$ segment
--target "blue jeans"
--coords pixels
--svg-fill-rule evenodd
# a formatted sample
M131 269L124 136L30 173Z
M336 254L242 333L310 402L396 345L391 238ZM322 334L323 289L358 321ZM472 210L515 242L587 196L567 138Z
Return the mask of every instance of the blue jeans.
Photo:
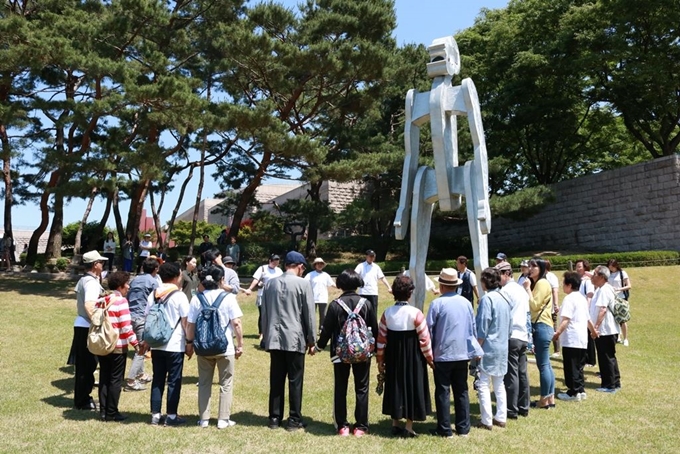
M160 350L152 350L152 359L153 373L151 395L150 401L152 414L161 412L163 394L167 379L167 415L177 414L178 405L180 400L184 357L184 353L180 352L168 352Z
M536 362L540 377L540 391L541 397L547 397L555 394L555 376L550 361L550 347L554 331L552 326L542 323L533 324L534 330L534 347Z

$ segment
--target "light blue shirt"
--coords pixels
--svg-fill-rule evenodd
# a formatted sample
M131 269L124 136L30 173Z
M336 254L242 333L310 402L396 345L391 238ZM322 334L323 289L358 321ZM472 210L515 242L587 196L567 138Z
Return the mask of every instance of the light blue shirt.
M454 292L447 293L432 301L427 314L427 323L431 336L433 355L435 362L466 361L477 355L470 351L469 340L477 338L475 322L472 306L466 298L459 295Z
M504 376L507 371L508 346L512 328L511 306L498 291L494 290L487 293L480 300L476 318L477 334L478 339L483 340L482 348L484 352L480 367L486 374L493 376Z

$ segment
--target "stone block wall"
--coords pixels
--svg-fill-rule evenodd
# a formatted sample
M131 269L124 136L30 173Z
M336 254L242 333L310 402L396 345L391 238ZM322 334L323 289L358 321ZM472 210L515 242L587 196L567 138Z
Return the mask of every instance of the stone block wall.
M594 251L680 250L680 155L673 155L651 161L558 183L553 186L556 200L533 217L520 221L492 217L492 226L489 242L489 253L501 250L575 250Z

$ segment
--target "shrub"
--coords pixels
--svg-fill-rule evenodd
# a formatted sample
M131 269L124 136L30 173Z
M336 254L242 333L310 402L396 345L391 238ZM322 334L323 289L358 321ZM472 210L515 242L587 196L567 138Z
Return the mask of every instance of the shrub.
M68 268L70 264L70 260L69 259L65 257L61 257L56 260L56 262L55 266L57 270L61 272L65 272Z

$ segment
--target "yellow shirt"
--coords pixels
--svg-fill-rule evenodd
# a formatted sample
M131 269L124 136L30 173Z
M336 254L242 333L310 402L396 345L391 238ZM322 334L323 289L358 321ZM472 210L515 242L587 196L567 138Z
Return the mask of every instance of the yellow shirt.
M534 287L529 303L531 312L531 319L532 323L543 323L551 326L553 325L551 313L552 311L552 288L548 281L544 278L538 281ZM540 318L538 318L540 312Z

